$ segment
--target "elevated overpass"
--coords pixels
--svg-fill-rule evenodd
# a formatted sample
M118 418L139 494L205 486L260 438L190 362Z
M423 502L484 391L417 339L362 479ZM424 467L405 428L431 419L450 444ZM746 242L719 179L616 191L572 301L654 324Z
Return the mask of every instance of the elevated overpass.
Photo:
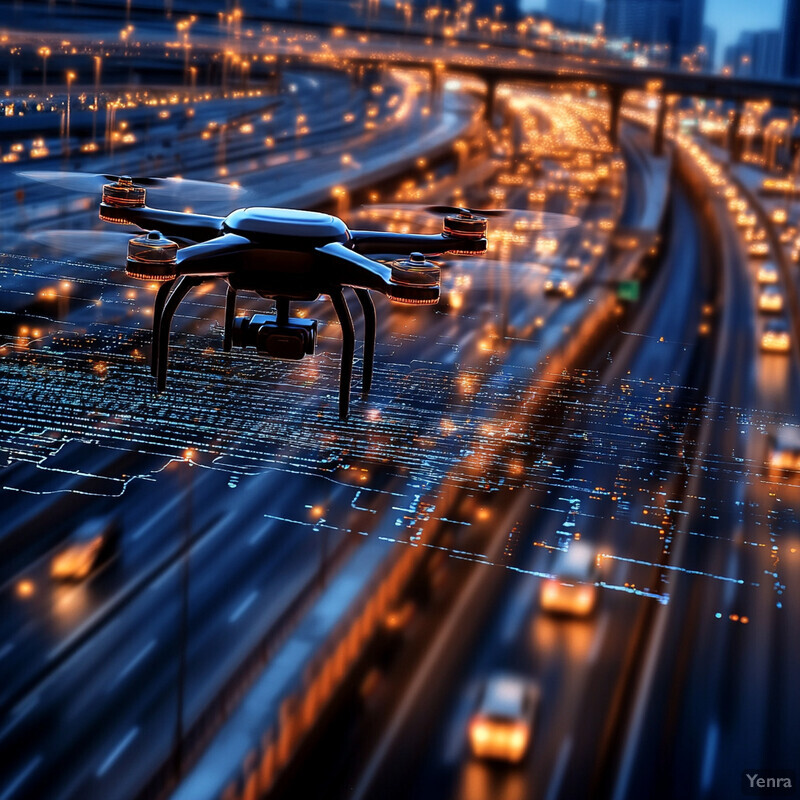
M487 88L486 118L493 120L497 87L503 83L533 83L566 85L591 84L606 92L610 105L610 138L615 145L618 139L620 110L624 94L630 90L657 91L661 98L654 140L654 149L658 155L662 150L667 107L666 98L672 96L717 99L736 103L729 136L734 158L738 157L737 141L741 122L741 106L748 101L769 101L773 106L784 107L800 114L800 81L792 81L755 79L661 68L639 68L608 63L592 57L565 56L561 57L522 50L502 53L473 47L437 48L412 47L400 52L397 44L390 48L350 45L345 53L338 53L336 58L344 58L353 66L368 69L391 67L428 70L432 88L437 87L443 74L470 75L483 81ZM292 54L289 59L307 59L310 55Z

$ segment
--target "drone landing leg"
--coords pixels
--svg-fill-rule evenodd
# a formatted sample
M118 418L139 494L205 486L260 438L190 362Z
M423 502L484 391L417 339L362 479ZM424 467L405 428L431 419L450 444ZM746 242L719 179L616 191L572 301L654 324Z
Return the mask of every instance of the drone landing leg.
M163 392L166 386L169 349L169 338L171 322L177 308L190 290L204 281L204 279L190 276L182 276L177 281L175 286L166 303L159 321L157 371L157 392Z
M376 340L376 316L374 304L368 290L357 287L354 291L360 303L363 312L365 331L363 364L362 385L362 398L366 398L371 388Z
M232 329L235 313L237 290L228 285L226 295L226 300L224 326L223 352L230 352L232 348Z
M160 285L155 299L153 311L153 332L151 348L151 375L157 376L159 328L161 318L167 298L175 283L175 279L164 282Z
M342 332L342 343L340 373L339 414L341 419L346 419L348 415L350 390L355 344L355 336L353 322L341 288L333 289L329 294L340 323Z

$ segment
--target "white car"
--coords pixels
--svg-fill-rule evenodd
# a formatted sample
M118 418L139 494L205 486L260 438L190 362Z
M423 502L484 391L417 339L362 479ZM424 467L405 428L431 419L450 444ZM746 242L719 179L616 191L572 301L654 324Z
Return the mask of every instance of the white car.
M573 541L567 550L559 553L552 576L543 581L541 590L540 603L543 610L552 613L576 616L587 616L594 611L597 601L597 587L595 583L597 575L597 554L590 544L580 541Z
M771 262L767 262L760 265L757 274L757 279L760 284L773 284L778 283L779 277L776 266Z
M770 439L769 454L769 469L776 472L800 471L800 427L792 425L782 425Z
M538 684L529 679L514 675L499 673L487 679L482 689L477 708L469 722L469 741L472 754L478 758L495 759L519 764L527 752L532 736L536 713L541 693Z
M762 288L759 295L758 308L760 312L769 313L779 313L783 311L784 305L784 301L783 296L779 288L773 284L768 284Z
M791 348L791 341L788 324L784 318L779 318L768 321L764 326L761 338L761 350L765 352L776 353L788 353Z

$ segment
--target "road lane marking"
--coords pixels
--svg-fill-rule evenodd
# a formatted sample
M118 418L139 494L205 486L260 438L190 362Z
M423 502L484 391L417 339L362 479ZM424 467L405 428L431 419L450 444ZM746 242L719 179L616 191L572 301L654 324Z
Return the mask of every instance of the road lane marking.
M253 590L240 604L233 612L229 618L229 624L235 624L238 620L253 603L258 595L258 590Z
M572 738L568 737L562 742L553 772L553 775L549 785L545 796L545 800L556 800L561 787L572 747Z
M447 737L443 763L447 765L453 764L459 760L466 738L465 733L472 708L476 705L478 690L478 684L473 684L463 695L459 704Z
M36 768L42 760L42 755L36 755L28 764L6 788L2 795L0 795L0 800L8 800L14 793Z
M182 498L182 495L176 495L170 502L163 506L159 512L146 523L137 529L131 536L131 541L136 541L152 529L178 505Z
M504 645L511 643L518 635L518 631L528 614L538 588L539 580L528 578L514 596L510 610L505 616L504 622L501 634L501 640Z
M717 722L713 721L709 726L706 736L701 776L701 790L704 794L710 789L713 778L719 737L719 727Z
M248 540L248 545L252 546L256 545L269 529L269 525L258 529Z
M605 612L597 627L597 629L587 661L588 665L593 665L598 657L600 652L602 643L604 639L609 620L609 613Z
M157 639L152 639L132 658L108 688L107 693L117 686L147 655L155 646L157 642Z
M14 729L17 725L39 702L39 695L37 694L26 698L18 703L13 709L11 713L13 719L4 727L0 733L0 740L2 740L10 731Z
M96 774L96 778L101 778L105 775L115 762L138 734L139 730L138 726L134 726L123 738L112 751L101 765Z

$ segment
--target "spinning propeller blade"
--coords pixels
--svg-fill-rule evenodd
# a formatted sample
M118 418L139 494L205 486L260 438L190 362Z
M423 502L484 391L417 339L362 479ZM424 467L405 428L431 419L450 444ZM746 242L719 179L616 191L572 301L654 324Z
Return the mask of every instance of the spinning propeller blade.
M175 177L132 177L133 184L145 187L149 191L156 191L182 202L193 205L199 202L209 202L220 201L237 202L245 196L246 190L239 187L221 183ZM119 176L110 174L38 170L16 172L18 176L27 180L49 184L66 190L89 194L101 194L104 185L117 181Z
M25 235L27 239L55 253L67 255L70 259L112 264L120 268L124 267L128 243L136 233L129 231L59 230L34 231Z
M505 218L514 226L523 230L553 232L571 229L580 224L580 218L564 214L508 208L492 209L474 209L463 207L444 205L405 204L379 204L362 206L362 211L369 215L373 214L390 219L398 219L405 215L428 215L441 216L465 214L490 218Z

